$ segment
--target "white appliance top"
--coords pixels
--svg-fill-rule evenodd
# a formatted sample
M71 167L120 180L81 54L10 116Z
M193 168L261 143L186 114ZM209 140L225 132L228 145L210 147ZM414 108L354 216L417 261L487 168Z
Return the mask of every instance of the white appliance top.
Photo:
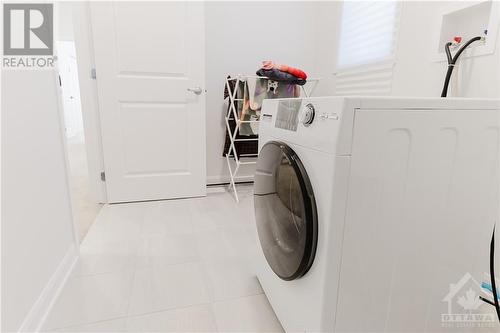
M423 112L432 112L432 110L467 111L490 110L500 110L500 100L494 99L446 98L417 98L395 97L363 97L353 96L323 97L276 99L269 99L264 101L262 109L259 133L261 145L270 140L276 140L299 145L315 150L338 155L349 155L351 151L351 139L353 130L355 113L360 111L367 112L371 110L384 110L398 112L418 111Z

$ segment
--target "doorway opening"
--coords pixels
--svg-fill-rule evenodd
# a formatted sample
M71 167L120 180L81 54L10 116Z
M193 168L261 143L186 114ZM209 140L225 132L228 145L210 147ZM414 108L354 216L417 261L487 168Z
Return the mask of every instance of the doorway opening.
M58 27L55 37L56 43L57 62L65 131L65 135L68 159L68 165L70 192L72 204L74 225L78 240L81 242L87 233L90 227L95 220L102 206L91 194L88 157L84 127L83 112L80 94L80 87L78 73L78 65L73 31L72 6L70 2L59 2L56 11Z

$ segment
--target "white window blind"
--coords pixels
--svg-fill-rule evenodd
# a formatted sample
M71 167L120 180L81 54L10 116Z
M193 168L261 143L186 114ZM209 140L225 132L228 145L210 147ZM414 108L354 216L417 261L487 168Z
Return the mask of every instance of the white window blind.
M336 91L337 95L385 95L390 94L392 86L392 75L399 23L400 5L398 1L344 1L343 6L340 38L337 70Z

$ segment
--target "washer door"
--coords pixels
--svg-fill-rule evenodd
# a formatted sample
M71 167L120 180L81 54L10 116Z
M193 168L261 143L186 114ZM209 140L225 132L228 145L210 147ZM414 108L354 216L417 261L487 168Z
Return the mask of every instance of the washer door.
M304 167L296 153L288 146L281 142L271 141L264 145L259 154L255 177L254 193L255 213L258 235L263 251L268 263L274 272L283 280L293 280L301 277L308 271L313 262L316 250L318 229L316 203L310 182Z

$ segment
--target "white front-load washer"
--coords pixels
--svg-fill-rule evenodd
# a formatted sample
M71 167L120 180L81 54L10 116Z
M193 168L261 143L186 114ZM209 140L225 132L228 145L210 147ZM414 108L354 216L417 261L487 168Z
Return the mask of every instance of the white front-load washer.
M259 133L259 156L255 176L254 198L257 232L261 247L255 262L256 274L282 326L289 332L437 332L458 323L447 320L452 315L472 312L449 299L471 296L468 287L456 290L465 277L472 276L470 283L480 281L488 270L489 244L498 209L499 100L343 97L265 100L263 107ZM482 314L493 314L493 307L481 303L473 311ZM477 297L482 291L472 284Z

